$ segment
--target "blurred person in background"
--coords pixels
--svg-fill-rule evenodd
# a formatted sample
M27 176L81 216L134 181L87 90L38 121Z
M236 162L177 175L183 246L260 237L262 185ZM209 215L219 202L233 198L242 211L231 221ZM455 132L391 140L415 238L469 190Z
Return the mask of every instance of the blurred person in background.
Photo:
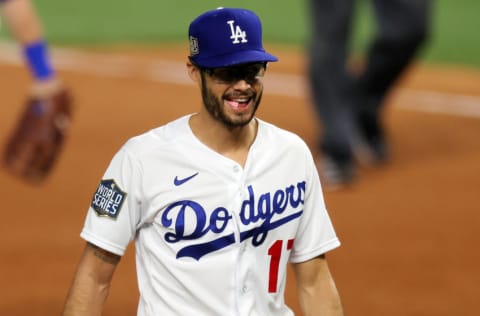
M71 98L66 87L53 68L48 53L48 45L44 37L42 26L34 6L30 0L0 0L0 12L4 24L21 47L25 62L32 76L33 81L25 108L9 138L3 153L3 166L13 174L31 183L39 183L44 180L51 170L60 152L68 128L71 115Z
M430 20L431 0L372 0L377 30L372 39L361 71L354 71L348 68L350 53L349 41L351 40L355 5L360 1L348 0L310 0L311 24L311 36L309 45L309 77L313 103L323 128L319 145L320 154L319 169L322 181L326 188L335 189L349 184L355 179L357 162L362 165L375 166L387 161L389 152L385 131L382 125L381 112L385 97L402 73L414 58L428 37Z

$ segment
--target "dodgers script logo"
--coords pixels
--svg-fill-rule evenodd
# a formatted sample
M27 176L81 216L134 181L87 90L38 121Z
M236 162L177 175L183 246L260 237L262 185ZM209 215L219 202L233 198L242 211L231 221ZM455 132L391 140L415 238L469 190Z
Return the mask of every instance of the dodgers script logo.
M123 191L116 183L112 178L107 180L102 180L99 185L93 197L92 201L91 206L98 216L102 216L109 217L115 219L117 218L126 196L126 192Z
M232 42L233 44L246 43L248 42L246 32L241 29L239 25L235 26L234 25L235 20L229 20L231 21L227 21L227 23L230 27L231 34L230 39L234 40ZM241 41L239 40L240 38L241 40Z
M186 246L177 253L177 258L184 257L191 257L198 260L205 255L228 246L236 242L234 233L222 236L221 235L232 218L231 212L222 206L217 207L211 212L207 212L202 205L195 201L189 200L182 200L171 204L163 212L161 218L162 226L174 230L165 234L164 238L167 243L174 243L189 240L197 240L208 233L213 233L221 236L214 240L207 242ZM278 190L257 195L252 185L248 186L248 198L243 201L239 211L241 224L250 228L240 232L240 242L244 242L251 237L252 246L259 246L265 241L269 232L283 225L300 217L303 212L302 208L304 203L306 182L304 181ZM185 230L185 222L187 218L195 221L194 229ZM252 229L251 224L258 224Z

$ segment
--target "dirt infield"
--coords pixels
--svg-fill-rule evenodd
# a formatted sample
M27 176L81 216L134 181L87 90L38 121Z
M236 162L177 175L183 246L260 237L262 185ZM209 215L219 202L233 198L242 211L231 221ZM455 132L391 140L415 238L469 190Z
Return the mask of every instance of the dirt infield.
M325 192L325 199L343 246L327 255L342 298L346 315L432 316L477 315L480 253L477 248L480 219L480 71L450 67L416 66L402 80L390 97L385 112L393 155L389 165L376 170L361 170L361 176L355 185L347 191ZM143 48L120 48L56 52L55 59L76 100L75 122L63 155L51 178L42 187L31 187L13 178L0 169L0 195L2 204L0 228L0 315L59 315L78 260L84 244L79 235L91 196L114 152L130 137L197 109L199 105L198 90L186 81L183 69L185 50L173 47ZM299 134L314 149L316 135L321 131L314 119L303 77L304 63L301 52L290 49L272 47L282 61L270 66L266 90L259 116ZM0 142L2 146L18 115L29 83L29 76L11 53L0 51ZM117 270L104 315L135 315L138 295L134 263L134 250L131 246ZM298 311L294 290L294 280L289 278L288 302Z

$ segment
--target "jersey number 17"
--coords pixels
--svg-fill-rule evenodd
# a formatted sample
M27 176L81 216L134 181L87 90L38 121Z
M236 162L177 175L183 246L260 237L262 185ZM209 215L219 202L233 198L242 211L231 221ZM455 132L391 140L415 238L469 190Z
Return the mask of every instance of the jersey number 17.
M283 240L276 240L268 250L268 255L271 257L269 271L269 276L268 293L277 293L278 274L279 266L283 248ZM288 251L292 249L294 239L287 240L286 250Z

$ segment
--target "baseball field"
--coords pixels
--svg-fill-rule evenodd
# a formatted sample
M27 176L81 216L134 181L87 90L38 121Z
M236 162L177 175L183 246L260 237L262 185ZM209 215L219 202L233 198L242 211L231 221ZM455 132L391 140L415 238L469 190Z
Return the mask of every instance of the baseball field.
M198 89L188 79L184 65L188 50L185 34L189 21L203 11L220 6L243 6L257 11L264 22L266 48L280 58L280 63L271 64L265 79L265 92L258 116L302 136L315 153L315 144L321 128L314 117L305 75L306 65L304 45L308 35L307 3L291 1L178 1L132 0L120 1L106 0L101 1L87 0L77 2L50 0L35 2L44 21L47 37L52 44L52 56L59 73L71 89L75 99L74 122L63 154L50 178L42 186L30 186L0 170L1 219L0 224L0 316L59 315L84 244L79 235L93 193L112 156L128 138L198 109L200 105ZM327 255L347 315L390 316L477 316L480 278L478 245L480 221L480 45L478 14L480 3L475 0L436 0L431 39L418 59L401 79L388 98L384 114L392 151L391 163L377 169L361 169L358 181L349 190L325 192L326 203L343 246ZM20 112L31 80L14 43L10 42L8 32L3 28L0 32L0 144L2 148ZM135 315L138 296L133 245L120 263L116 272L104 315L111 316ZM362 5L353 46L360 59L373 26L368 20L369 8ZM299 315L294 278L288 277L287 301Z

